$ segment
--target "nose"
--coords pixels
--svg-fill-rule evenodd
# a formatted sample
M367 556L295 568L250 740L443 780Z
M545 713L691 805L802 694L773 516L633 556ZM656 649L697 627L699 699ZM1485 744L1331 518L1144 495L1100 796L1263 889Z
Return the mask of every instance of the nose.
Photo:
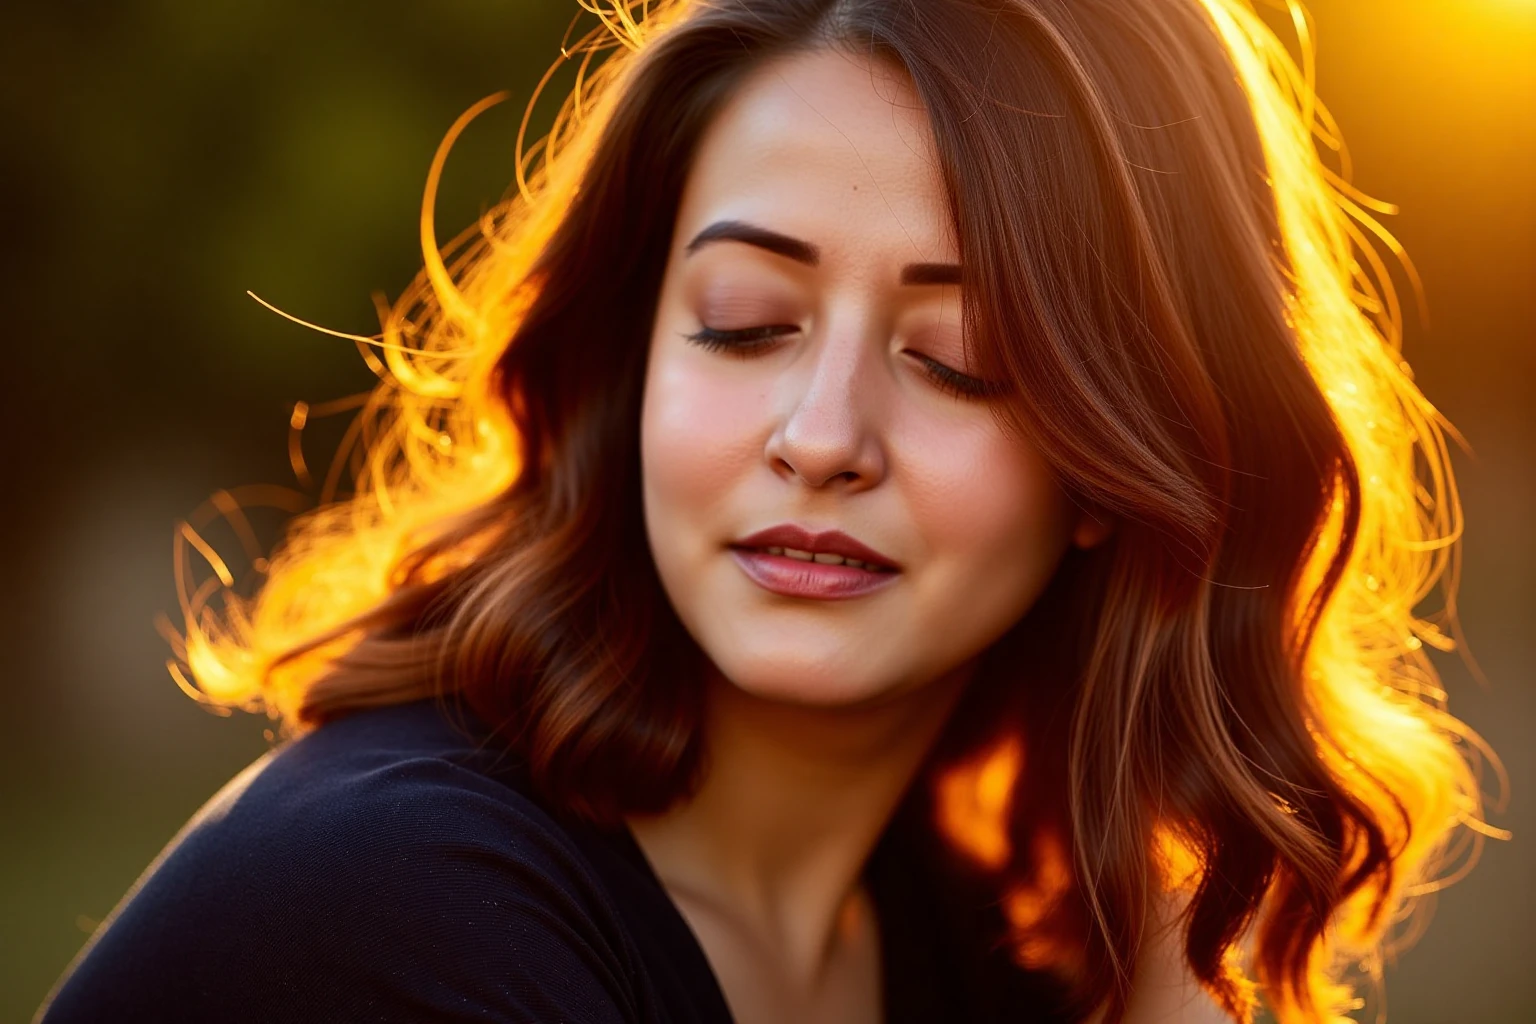
M780 475L797 477L813 489L841 482L845 489L865 490L877 483L886 473L886 456L879 429L878 345L869 342L871 322L844 324L841 329L830 323L825 337L813 340L804 357L788 367L778 389L784 411L765 448L765 456Z

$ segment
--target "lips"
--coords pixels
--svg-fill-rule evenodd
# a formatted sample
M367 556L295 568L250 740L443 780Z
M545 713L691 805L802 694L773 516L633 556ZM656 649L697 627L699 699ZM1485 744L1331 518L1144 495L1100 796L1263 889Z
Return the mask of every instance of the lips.
M743 547L731 547L730 554L747 577L765 590L783 597L824 600L838 600L862 597L890 587L903 577L898 571L856 567L850 564L830 564L799 559L775 552L783 550L775 546L765 550Z
M733 544L733 548L760 550L772 547L793 549L813 553L827 553L857 560L885 570L900 571L900 566L892 559L839 530L832 530L815 533L793 524L780 524L745 537Z

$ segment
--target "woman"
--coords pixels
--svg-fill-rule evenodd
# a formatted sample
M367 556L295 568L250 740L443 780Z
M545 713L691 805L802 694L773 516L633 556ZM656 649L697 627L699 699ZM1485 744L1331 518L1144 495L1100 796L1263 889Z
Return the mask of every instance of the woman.
M1462 726L1439 706L1413 605L1444 568L1455 505L1434 414L1399 361L1391 285L1360 228L1378 229L1312 147L1330 125L1282 47L1240 0L683 0L602 8L572 95L533 175L444 260L432 242L430 174L422 280L385 321L378 388L359 422L359 493L305 517L271 564L259 595L214 616L206 586L188 594L185 657L201 700L280 716L291 740L227 786L168 848L67 974L41 1019L704 1021L1246 1020L1261 1000L1281 1022L1337 1019L1404 904L1479 810Z

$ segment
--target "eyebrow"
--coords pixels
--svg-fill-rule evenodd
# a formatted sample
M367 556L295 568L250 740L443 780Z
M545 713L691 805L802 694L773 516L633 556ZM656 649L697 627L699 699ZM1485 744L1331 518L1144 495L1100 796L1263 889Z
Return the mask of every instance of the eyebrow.
M708 225L686 244L685 253L690 256L708 244L721 241L735 241L754 246L809 266L817 266L820 260L820 249L812 243L739 220L721 220ZM907 264L900 270L900 284L907 285L961 284L961 266L954 263L923 262Z

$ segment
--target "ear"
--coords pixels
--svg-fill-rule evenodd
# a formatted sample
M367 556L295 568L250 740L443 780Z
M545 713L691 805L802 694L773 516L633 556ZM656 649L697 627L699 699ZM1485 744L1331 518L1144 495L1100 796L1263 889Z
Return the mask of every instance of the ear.
M1115 523L1106 511L1095 506L1089 507L1079 507L1078 513L1071 537L1073 545L1081 549L1091 549L1101 544L1112 535Z

